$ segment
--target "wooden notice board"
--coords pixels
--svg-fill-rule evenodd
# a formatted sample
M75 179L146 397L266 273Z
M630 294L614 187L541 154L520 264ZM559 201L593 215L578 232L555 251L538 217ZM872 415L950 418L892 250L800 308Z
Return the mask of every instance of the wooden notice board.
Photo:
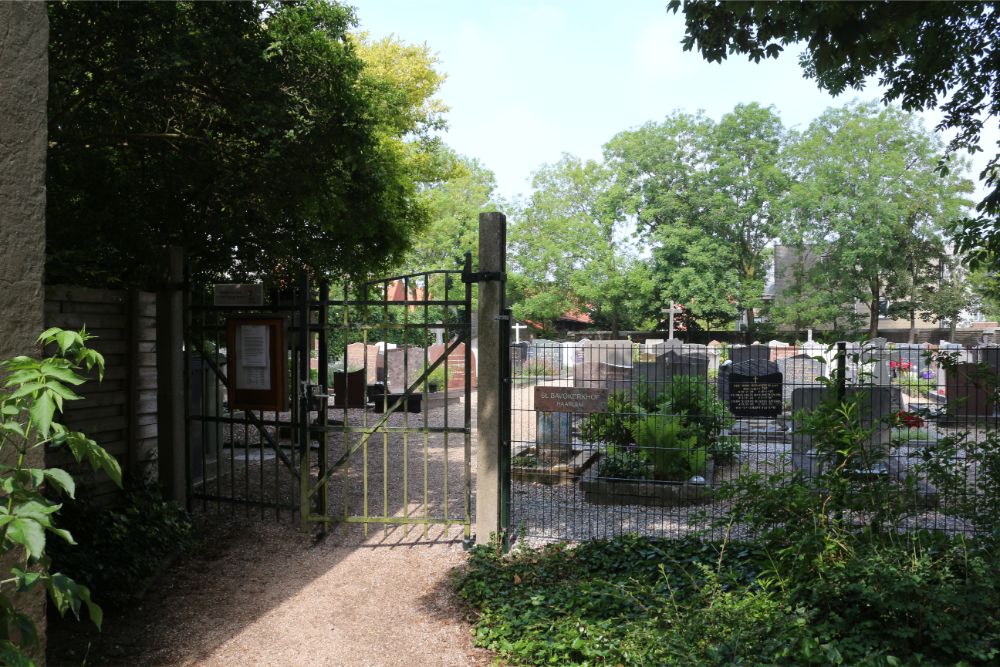
M284 319L271 317L240 317L227 319L227 354L228 402L231 409L282 411L286 409L288 404L286 386L287 356L284 340Z

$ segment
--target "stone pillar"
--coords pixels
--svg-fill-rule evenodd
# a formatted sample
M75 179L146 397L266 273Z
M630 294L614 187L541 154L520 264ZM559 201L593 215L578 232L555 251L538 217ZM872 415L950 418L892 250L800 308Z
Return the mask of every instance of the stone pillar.
M0 360L18 355L38 355L34 342L44 328L45 206L46 202L45 176L47 141L48 57L48 24L46 4L38 2L0 3ZM32 618L38 631L40 643L33 652L38 664L44 664L45 642L45 596L41 586L30 592L14 596L15 604ZM27 464L36 467L44 467L44 453L35 448ZM1 574L9 572L11 562L4 561Z
M482 280L483 273L500 273L505 271L506 219L502 213L480 213L479 220L479 271L481 275L479 285L478 330L479 345L478 372L476 507L476 540L483 545L494 535L498 536L500 524L500 495L499 458L501 443L500 416L500 327L510 325L497 319L504 307L504 282L496 279Z

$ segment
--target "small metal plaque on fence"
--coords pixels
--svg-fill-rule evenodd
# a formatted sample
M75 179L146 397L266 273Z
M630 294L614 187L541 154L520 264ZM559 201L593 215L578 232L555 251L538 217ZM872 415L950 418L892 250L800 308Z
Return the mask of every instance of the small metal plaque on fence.
M608 410L608 389L565 387L544 387L536 386L534 396L534 407L536 411L553 412L588 413L602 413Z
M730 375L729 382L729 409L735 417L765 418L775 418L781 414L783 396L782 377L780 373L759 376L745 376L734 374Z
M258 283L254 284L214 284L213 302L214 306L263 306L263 284Z

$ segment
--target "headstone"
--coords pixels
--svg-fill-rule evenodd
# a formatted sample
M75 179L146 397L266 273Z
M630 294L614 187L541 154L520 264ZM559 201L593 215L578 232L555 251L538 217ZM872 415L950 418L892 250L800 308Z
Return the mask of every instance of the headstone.
M465 343L459 343L448 356L447 363L448 390L465 388ZM437 361L444 353L447 347L444 343L440 345L432 345L428 350L428 367ZM471 386L475 387L477 383L475 350L470 353L471 358L470 377ZM444 367L446 362L442 362L438 367Z
M669 339L647 348L647 352L651 354L655 357L659 357L669 352L680 353L685 347L684 343L678 339Z
M776 363L783 377L783 402L790 405L792 392L797 388L823 386L816 378L825 376L825 364L808 355L802 353L778 360Z
M537 363L543 364L551 370L553 376L558 375L561 369L562 363L562 344L555 341L544 339L536 339L532 341L529 357Z
M887 419L893 411L894 396L899 390L895 387L872 386L846 387L845 397L850 400L857 400L861 427L873 432L864 446L872 450L886 446L891 440L891 427ZM792 390L792 416L812 413L822 402L833 399L836 390L830 387L805 387ZM811 436L802 433L802 423L800 418L793 421L792 445L793 459L799 462L794 455L808 454L812 448Z
M977 417L991 417L995 415L997 406L991 402L991 398L997 384L997 374L983 369L977 364L967 363L958 363L946 373L946 389L947 411L950 416Z
M776 363L766 360L751 360L733 364L728 378L728 406L731 413L738 418L776 418L781 414L783 407L783 382L782 375Z
M380 373L380 369L384 368L385 361L379 345L375 344L370 345L360 342L355 342L347 346L346 351L347 366L346 370L350 372L362 369L367 369L366 384L378 381Z
M671 359L669 354L663 354L654 361L643 361L637 362L633 365L631 379L636 391L644 391L647 400L655 400L657 396L665 393L673 375L673 370L671 366Z
M706 354L709 364L708 368L709 372L718 372L721 361L721 351L719 347L710 345L706 347Z
M561 345L561 368L567 369L572 367L576 362L576 358L577 344L574 342L563 342Z
M579 364L583 364L585 356L584 351L591 341L585 338L578 340L575 347L574 360L574 365Z
M335 371L332 375L332 382L334 395L332 406L338 408L362 408L366 405L367 397L367 383L364 369L345 372Z
M529 342L521 341L523 342L511 344L511 349L512 353L511 362L513 368L519 368L528 361L528 350L530 346Z
M386 350L386 381L390 393L402 393L419 377L424 368L424 348L412 346Z
M618 366L624 366L631 367L633 360L633 343L628 340L596 340L588 342L584 350L584 363L603 363Z
M891 375L888 342L886 338L876 338L866 342L862 347L860 357L861 369L859 380L861 384L872 384L878 386L888 386L891 381Z
M546 412L536 411L536 451L540 460L546 464L551 464L563 461L569 457L572 451L572 428L573 414L564 412Z
M770 349L766 346L758 344L754 344L749 346L737 346L730 349L730 358L734 365L749 361L770 361Z

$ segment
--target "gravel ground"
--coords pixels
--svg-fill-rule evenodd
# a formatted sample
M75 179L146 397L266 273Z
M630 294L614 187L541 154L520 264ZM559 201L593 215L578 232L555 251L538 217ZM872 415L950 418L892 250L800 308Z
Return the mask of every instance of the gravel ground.
M316 543L293 526L201 516L198 521L212 538L201 549L177 562L156 580L137 609L106 610L105 630L90 648L87 665L200 665L213 666L412 665L416 664L457 666L489 664L489 654L473 648L466 611L447 585L452 569L465 562L461 542L433 530L427 538L395 528L385 535L380 531L366 539L336 533ZM87 641L60 623L50 636L49 665L83 665L82 650L70 655L65 646Z
M449 588L451 572L465 562L462 526L371 527L366 535L361 525L338 526L322 539L300 532L289 511L262 510L246 505L195 502L196 517L206 544L178 561L154 582L138 608L123 610L106 609L105 632L96 638L80 634L81 624L55 623L50 638L49 665L84 665L85 650L69 650L75 643L84 647L92 641L85 665L290 665L428 665L457 666L489 664L490 655L473 647L468 613ZM367 482L369 515L444 515L460 520L464 515L464 435L451 433L446 457L443 433L421 438L396 432L384 438L380 434L369 443L366 468L363 448L352 457L350 467L334 476L330 491L331 513L343 511L345 495L352 515L363 509ZM221 472L205 485L208 493L293 506L297 500L297 478L270 453L257 447L252 428L242 432L237 429L237 439L252 446L223 449ZM381 416L349 409L346 422L351 426L370 425ZM423 414L392 415L389 426L422 425ZM330 460L335 461L344 450L344 436L337 432L330 437ZM448 410L449 427L463 426L463 406L451 405ZM428 425L444 426L444 409L429 410ZM409 488L403 493L403 451L407 452ZM344 419L343 410L330 410L330 419ZM347 442L358 442L359 433L350 433ZM423 490L425 475L428 491L425 502Z

